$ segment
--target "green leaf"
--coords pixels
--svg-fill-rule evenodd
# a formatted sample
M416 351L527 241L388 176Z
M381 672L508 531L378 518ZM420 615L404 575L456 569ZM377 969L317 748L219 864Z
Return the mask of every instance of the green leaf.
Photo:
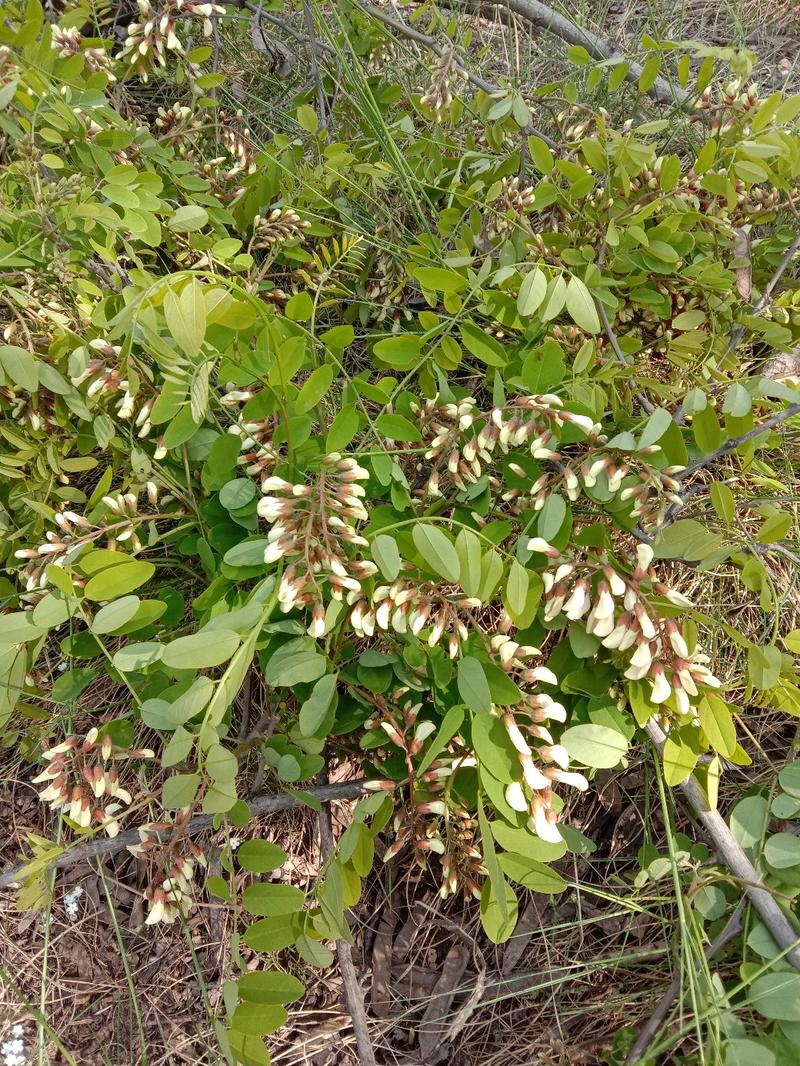
M181 669L199 669L217 666L229 660L239 645L240 639L237 633L224 630L200 631L199 632L178 638L165 646L162 658L163 663L169 667Z
M312 372L304 383L295 402L295 408L298 413L305 413L313 409L325 396L328 392L335 376L335 367L331 364L326 364L317 368Z
M736 747L736 730L732 715L727 705L723 700L711 693L705 693L697 708L700 724L713 750L724 756L729 757L734 754Z
M237 478L227 482L220 490L219 495L220 504L228 511L235 511L252 502L256 496L256 485L250 478Z
M305 897L302 891L291 885L272 883L259 883L248 887L243 891L243 905L250 913L260 916L273 916L293 914L301 910L305 901Z
M78 698L80 695L97 676L97 672L90 668L78 668L70 669L57 678L50 691L50 697L53 702L62 705L67 704Z
M84 594L87 599L95 601L112 600L131 592L147 582L155 573L155 566L151 563L140 560L131 560L101 571L90 578L84 589Z
M481 588L482 574L481 560L482 552L480 538L471 530L462 527L456 538L455 546L459 561L459 583L468 596L478 596Z
M749 848L760 843L769 818L769 810L767 800L761 795L752 795L740 800L734 807L729 817L731 831L734 838L743 848Z
M412 275L417 278L423 288L427 290L440 291L444 293L456 293L461 291L469 285L467 279L454 271L437 267L430 267L414 266L411 271Z
M662 757L664 770L664 778L669 787L675 787L687 780L694 770L698 760L699 750L697 739L693 734L696 730L690 733L687 727L680 730L673 729L667 737L664 745Z
M638 81L638 87L641 92L645 93L649 91L655 83L659 73L661 61L661 55L657 53L648 58L643 65Z
M458 660L457 667L457 685L460 696L469 709L475 713L483 713L488 714L491 710L491 696L489 687L483 667L479 661L471 656L466 656Z
M319 119L317 113L311 105L307 104L303 104L297 108L296 115L298 124L307 132L314 134L319 130Z
M561 742L568 752L571 759L585 766L601 769L616 767L628 751L628 741L624 735L608 726L589 723L570 727L562 733Z
M305 988L302 982L292 975L278 971L252 971L241 975L238 984L240 997L254 1003L282 1005L296 1000L304 994Z
M433 762L461 727L464 719L464 711L461 706L457 705L448 709L443 719L436 734L432 739L418 768L418 775L424 774Z
M399 334L379 340L373 347L373 354L382 362L395 369L409 369L420 361L421 357L422 339L418 334Z
M159 661L166 647L158 642L152 641L131 644L124 647L115 652L112 659L113 666L122 673L128 673L141 670Z
M162 804L169 809L188 807L193 801L200 786L201 778L199 773L175 774L164 781L162 792Z
M314 309L313 301L309 293L305 290L301 290L293 295L285 305L285 314L291 321L300 322L309 320L312 316Z
M451 583L457 583L460 575L460 565L458 555L452 542L444 531L436 526L417 522L412 529L412 538L417 549L427 565L434 573Z
M168 222L169 227L176 232L192 232L204 227L208 221L208 214L205 209L197 205L187 205L177 209Z
M512 560L506 584L506 605L513 621L517 621L525 613L530 583L528 571L516 560Z
M515 894L505 878L501 878L496 889L493 882L487 881L482 887L480 906L480 913L482 925L489 939L495 943L503 943L510 938L516 925L518 912L518 902ZM498 891L503 894L498 897Z
M656 443L660 440L673 424L672 414L664 408L656 408L650 415L642 431L638 444L638 448L644 448Z
M164 309L166 321L171 335L180 348L192 359L198 356L205 336L206 326L206 310L202 286L193 278L183 288L178 297L171 289L166 292L164 300Z
M507 361L504 349L489 333L470 320L464 320L461 324L461 336L463 344L471 354L489 366L502 367L506 365Z
M531 858L527 855L511 853L503 853L498 856L499 863L503 871L509 879L532 891L552 895L557 894L565 890L567 886L563 878L548 866Z
M36 392L39 382L38 365L29 351L18 346L3 344L0 348L0 365L12 382L20 388L29 392Z
M800 865L800 837L788 832L779 832L769 837L766 841L764 847L764 857L771 867L778 869L786 869Z
M281 867L287 860L286 852L276 845L266 840L256 839L246 841L239 847L236 853L237 860L243 869L258 873L270 872Z
M509 784L520 777L520 766L517 753L500 719L484 713L479 713L473 716L471 729L473 746L481 767L486 769L496 780L504 784Z
M562 311L566 302L567 288L567 284L562 274L560 274L549 284L549 291L541 315L542 321L549 321L557 317Z
M292 687L298 684L315 681L327 672L327 660L315 650L314 642L309 638L302 637L288 642L274 652L264 667L264 678L267 684L278 687Z
M397 543L393 537L384 534L380 534L371 541L370 546L373 558L379 567L384 577L391 582L397 578L401 568L401 559Z
M359 425L359 417L355 405L349 405L342 408L332 421L327 435L325 447L327 452L341 451L349 445L358 431Z
M785 972L767 973L755 979L750 986L747 993L748 1004L764 1017L772 1020L800 1022L800 973L795 971Z
M543 271L537 267L525 276L520 286L517 301L517 309L519 314L524 317L528 317L534 314L542 304L547 290L547 279Z
M777 684L781 674L782 658L780 650L774 646L760 647L756 645L751 645L748 649L748 671L751 682L756 689L763 690L769 690Z
M298 723L301 735L305 737L325 736L333 723L334 713L334 700L336 693L337 673L323 675L315 684L308 698L301 706Z
M567 514L567 503L559 493L553 493L547 497L539 515L537 529L539 536L549 542L559 533Z
M293 944L298 932L291 920L287 920L285 916L269 917L256 922L251 925L245 930L243 938L245 944L253 950L272 953L279 951Z
M601 324L594 301L584 282L578 277L573 275L568 282L566 290L566 303L567 311L578 326L590 334L598 334L601 330Z
M239 1002L235 1008L231 1022L232 1028L229 1036L233 1038L240 1034L245 1034L246 1038L253 1039L274 1032L285 1024L288 1018L287 1010L279 1005L264 1005L259 1003ZM261 1061L257 1059L252 1059L249 1044L247 1049L245 1066L251 1066L251 1063ZM267 1056L263 1061L269 1063L269 1056L265 1049ZM259 1040L259 1043L263 1049L263 1043Z
M422 440L422 436L418 427L402 415L385 413L378 416L376 420L376 426L382 435L392 440L404 442L417 442Z
M710 489L710 499L715 511L721 520L727 525L732 525L734 520L736 511L735 498L731 489L725 484L721 482L712 482Z

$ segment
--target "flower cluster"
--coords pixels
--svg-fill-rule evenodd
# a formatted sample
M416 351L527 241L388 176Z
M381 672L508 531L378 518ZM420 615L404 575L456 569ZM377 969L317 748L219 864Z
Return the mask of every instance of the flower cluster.
M702 118L707 121L710 133L726 133L733 129L739 119L744 118L745 123L761 103L757 85L753 83L744 90L741 79L735 79L719 89L715 99L710 86L705 88L695 103L695 115L690 116L690 122L697 122Z
M281 457L273 442L276 425L274 418L254 419L246 419L239 413L235 424L229 427L228 432L241 438L241 453L237 461L238 465L243 465L248 476L260 477L262 491L267 491L265 484ZM240 389L230 385L220 400L224 407L230 408L246 403L258 393L248 389Z
M357 483L370 475L354 458L332 453L324 457L317 484L294 484L277 476L268 477L261 486L266 493L258 503L258 514L272 525L264 558L268 564L285 557L292 560L282 576L278 597L282 611L287 612L299 606L311 607L312 620L307 630L311 636L320 637L325 633L325 608L322 585L324 579L334 600L360 595L362 581L376 573L378 568L371 561L351 560L341 551L341 543L365 547L368 543L356 530L355 523L367 520L368 516L363 504L364 488Z
M139 440L148 437L152 427L150 417L154 398L149 398L136 409L137 398L132 391L127 378L119 362L121 347L110 343L102 338L93 338L87 346L76 349L70 357L71 382L76 388L83 387L83 393L88 401L94 399L102 401L108 398L117 399L115 410L116 416L124 421L133 420Z
M64 906L67 917L72 921L76 920L79 914L79 901L83 894L84 890L81 885L76 885L69 891L64 894Z
M110 58L104 49L95 47L83 47L83 36L76 27L61 27L56 25L51 30L51 47L57 51L60 57L67 58L75 55L82 54L86 68L91 72L103 71L111 82L116 81Z
M502 178L499 197L490 206L490 210L484 230L486 238L491 242L497 241L518 225L525 215L532 210L534 202L534 186L524 186L518 176Z
M266 216L256 215L253 220L253 234L247 250L268 249L292 239L301 238L304 230L310 226L310 222L301 218L292 207L275 207Z
M178 917L185 917L194 905L192 882L197 866L207 866L207 860L201 848L189 839L187 833L189 817L187 811L178 811L173 820L148 823L138 829L140 842L128 847L129 852L149 865L149 883L145 893L149 910L144 924L153 925L162 922L172 925Z
M431 85L427 92L422 96L420 102L431 109L434 113L437 122L441 122L453 99L450 87L451 82L454 77L459 77L466 80L468 76L466 71L456 61L451 50L445 50L440 56L433 73Z
M647 543L637 546L637 563L630 576L621 573L608 564L589 564L579 567L571 563L562 563L555 572L542 575L545 583L544 618L550 622L562 614L569 620L585 620L587 632L599 638L603 646L612 651L631 653L624 676L630 680L648 680L650 684L650 702L661 706L671 699L677 714L686 715L692 712L692 698L699 695L699 687L720 688L720 681L707 669L708 657L699 651L690 651L680 628L673 619L659 617L649 604L643 586L681 606L691 606L685 598L659 581L652 564L654 551Z
M531 507L535 511L541 510L556 487L562 487L569 500L575 502L578 498L582 489L593 490L602 477L606 488L622 502L633 500L631 516L639 519L644 529L658 525L670 506L681 507L685 504L680 492L681 484L674 476L684 469L680 464L657 469L641 461L641 454L652 455L661 451L660 445L651 445L639 450L639 456L614 450L596 449L577 457L559 456L555 467L544 472L534 481L529 490L511 488L502 495L505 501L514 504L517 509ZM516 463L508 465L517 476L524 477L526 473ZM597 437L598 442L605 442L605 437Z
M153 0L136 0L142 20L131 23L127 29L128 34L120 56L136 74L146 81L155 64L165 68L167 53L183 56L184 46L177 34L180 19L194 18L201 21L203 36L210 36L213 29L212 16L225 14L225 7L214 2L200 2L196 0L168 0L159 7L153 4Z
M587 416L562 410L562 400L553 393L518 397L503 407L495 407L488 413L481 413L474 398L467 397L457 402L443 402L438 396L428 400L421 406L415 403L409 405L424 442L424 463L418 461L413 479L416 496L442 496L442 481L449 481L460 491L477 482L487 468L491 469L498 456L506 455L511 449L527 446L535 460L560 460L556 435L565 424L575 425L593 441L598 438L600 426ZM489 486L498 489L500 482L490 473Z
M119 832L118 814L133 801L131 795L121 784L119 772L112 763L154 757L153 750L116 746L107 733L98 744L99 730L93 727L82 740L75 736L69 736L62 742L43 752L42 756L48 763L46 769L32 779L34 784L47 784L39 794L39 800L49 803L52 810L63 809L72 821L84 828L95 822L100 824L112 838Z
M71 562L85 545L104 539L108 550L131 550L134 554L143 548L136 531L143 521L152 521L156 516L139 512L139 492L130 491L101 497L109 513L93 524L83 515L65 508L54 513L55 529L45 530L45 540L37 546L18 549L14 552L15 558L28 562L21 574L27 592L33 592L47 585L47 568L51 565L62 567ZM151 506L159 500L159 488L154 482L147 482L143 489ZM173 498L164 495L162 503Z
M372 636L376 630L392 630L396 633L418 635L427 627L429 631L426 638L428 645L434 647L447 635L450 658L459 656L461 642L467 640L469 631L464 619L469 620L465 613L481 606L480 598L468 597L459 589L426 581L397 579L391 585L378 585L369 597L351 599L350 623L359 636Z

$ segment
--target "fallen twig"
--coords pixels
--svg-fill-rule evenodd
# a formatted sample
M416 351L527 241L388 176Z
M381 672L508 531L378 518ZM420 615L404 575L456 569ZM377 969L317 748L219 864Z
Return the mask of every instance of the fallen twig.
M637 83L642 72L642 66L619 53L614 47L590 31L578 26L539 0L441 0L445 7L466 9L476 13L483 13L483 9L490 7L504 9L549 32L570 44L583 47L594 59L626 61L628 65L626 80ZM658 103L682 104L689 98L689 94L660 75L646 93Z
M701 786L693 774L688 779L678 786L687 798L698 820L705 830L721 861L739 881L743 890L779 947L793 966L800 971L800 937L769 891L764 886L763 881L744 851L734 838L725 820L717 810L710 809ZM661 755L667 737L661 726L654 717L645 725L645 730Z
M382 10L367 3L358 2L358 5L364 13L383 23L393 31L421 45L439 57L443 56L443 50L435 37L421 32L399 20L393 18ZM501 87L466 69L462 66L468 82L489 95L502 91ZM557 142L539 129L532 125L525 126L525 132L540 137L550 148L558 148Z
M348 941L341 938L336 941L337 956L342 979L346 1003L351 1018L358 1051L360 1066L377 1066L374 1050L370 1036L364 1002L364 997L352 959L351 947ZM335 851L329 812L327 808L323 808L319 815L320 840L323 857L327 858Z
M53 860L48 869L63 869L88 860L117 853L129 846L140 842L138 830L131 830L119 834L113 838L80 843L66 850ZM318 802L326 803L336 799L355 799L364 792L364 779L312 787L303 792ZM302 796L287 794L257 796L247 802L253 817L301 807L305 805ZM196 815L189 820L185 831L192 836L213 827L214 815ZM23 863L0 874L0 888L13 887L30 863Z
M661 1026L680 991L682 980L682 971L676 970L670 982L650 1017L641 1029L624 1062L624 1066L632 1066L640 1060ZM741 931L742 923L741 918L745 903L743 898L738 904L722 931L704 949L705 958L710 959Z

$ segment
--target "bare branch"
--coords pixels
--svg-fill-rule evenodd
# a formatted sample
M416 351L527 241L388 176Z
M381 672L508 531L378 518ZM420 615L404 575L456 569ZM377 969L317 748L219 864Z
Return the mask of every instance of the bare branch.
M726 822L718 810L710 810L702 788L694 775L690 775L679 787L688 800L697 819L705 830L720 860L738 880L743 891L750 901L778 946L792 965L800 972L800 936L779 906L742 848L734 838ZM658 751L662 755L667 736L656 719L652 717L644 728Z
M138 830L131 830L119 834L113 838L80 843L62 853L50 864L49 869L62 869L102 856L115 854L129 846L140 842ZM335 800L356 798L364 793L364 778L348 782L318 786L303 790L305 794L322 804ZM301 807L306 804L301 795L280 794L255 797L247 802L253 817ZM207 815L196 815L190 819L185 831L191 836L213 827L214 817ZM27 864L21 864L0 874L0 888L12 887L24 873Z
M683 480L700 469L706 467L743 444L767 432L771 429L800 413L800 403L794 403L746 433L730 439L712 452L690 465L684 470L674 475L677 480Z

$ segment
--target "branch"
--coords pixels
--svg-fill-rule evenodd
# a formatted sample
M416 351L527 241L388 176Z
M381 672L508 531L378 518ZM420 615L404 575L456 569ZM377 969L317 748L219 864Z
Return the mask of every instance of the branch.
M350 1015L357 1044L360 1066L378 1066L369 1032L363 994L352 959L351 945L347 940L340 938L335 942L347 1007ZM334 851L334 844L329 810L323 808L319 815L319 824L321 849L324 859L330 858Z
M572 45L582 46L594 59L625 61L628 65L626 80L637 84L643 69L641 65L625 57L612 46L590 31L578 26L539 0L440 0L441 5L452 9L463 8L479 14L487 7L498 7L518 15L525 20L547 31ZM688 93L659 75L646 93L658 103L682 104L690 98Z
M679 787L685 796L723 863L739 881L743 890L775 941L790 963L800 972L800 937L769 891L764 886L762 879L741 847L732 835L728 826L718 810L711 810L706 801L705 794L693 773ZM667 738L659 723L654 717L643 727L661 755Z
M603 325L606 334L612 346L617 361L622 365L627 367L629 364L622 351L617 337L612 327L605 308L601 300L596 298L594 301ZM634 396L638 403L647 414L652 414L655 409L654 406L644 394L636 392Z
M726 454L734 450L742 444L759 436L796 415L800 414L800 403L789 404L789 406L763 423L738 437L732 438L715 450L679 472L674 476L676 480L683 480L698 470L707 466Z
M652 1014L640 1031L625 1060L624 1066L634 1066L643 1056L670 1010L672 1004L679 994L682 982L682 973L679 968L675 973ZM710 959L742 930L742 913L745 902L743 898L737 905L725 926L713 941L706 945L704 952L706 959Z
M112 838L80 843L66 850L53 860L48 869L61 869L102 856L115 854L129 846L140 842L138 830L129 830ZM317 786L304 790L304 794L322 803L338 800L358 798L364 791L364 778L344 783ZM301 807L306 805L302 795L279 794L256 797L248 802L251 814L257 816ZM190 819L185 831L191 836L212 828L216 816L197 815ZM31 862L27 862L7 870L0 875L0 888L12 888Z
M439 57L443 55L444 51L435 37L421 32L390 16L383 11L368 4L357 1L357 6L366 14L381 22L398 34L418 43ZM484 92L490 95L503 91L501 87L462 67L465 71L468 82ZM542 131L531 124L525 127L525 133L539 137L551 148L559 148L558 143Z

